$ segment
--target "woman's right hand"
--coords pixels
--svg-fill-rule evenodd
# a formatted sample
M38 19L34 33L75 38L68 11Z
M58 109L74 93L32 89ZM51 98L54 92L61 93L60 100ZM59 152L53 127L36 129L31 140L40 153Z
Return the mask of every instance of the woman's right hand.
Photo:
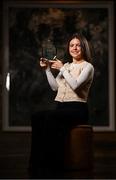
M42 57L41 59L40 57L40 66L45 69L47 69L49 67L49 63L48 59Z

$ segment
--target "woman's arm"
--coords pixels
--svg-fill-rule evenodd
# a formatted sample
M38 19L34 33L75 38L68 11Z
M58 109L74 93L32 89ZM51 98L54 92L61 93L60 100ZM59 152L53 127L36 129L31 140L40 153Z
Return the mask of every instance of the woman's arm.
M45 70L48 82L50 86L53 91L57 91L58 90L58 86L56 80L51 71L50 68L51 63L48 59L44 58L40 58L40 66Z
M81 73L77 78L73 77L67 69L64 68L66 67L62 67L60 70L60 71L64 77L67 82L73 90L75 90L85 83L90 78L92 79L93 78L94 70L93 66L90 64L89 64L85 67L84 68Z
M57 91L58 89L58 85L55 78L52 73L50 69L51 68L48 68L45 70L48 82L50 86L53 91Z

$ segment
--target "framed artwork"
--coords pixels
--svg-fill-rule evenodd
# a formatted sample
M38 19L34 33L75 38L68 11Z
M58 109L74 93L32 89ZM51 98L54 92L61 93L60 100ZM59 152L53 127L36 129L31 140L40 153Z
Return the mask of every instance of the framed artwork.
M54 109L56 105L54 101L55 93L54 94L50 88L45 75L39 66L39 58L44 55L48 58L53 58L55 54L60 59L65 60L65 49L67 38L75 32L82 32L90 42L92 45L94 50L93 57L93 64L95 69L95 73L89 99L90 122L89 123L93 125L94 131L111 131L115 130L114 99L115 94L114 89L114 15L113 2L109 1L104 2L88 1L84 2L68 1L48 1L44 2L30 1L17 1L12 2L4 2L3 11L3 55L4 53L3 62L3 75L4 79L3 86L3 130L10 131L27 131L31 130L31 116L35 111ZM6 86L6 78L9 73L10 77L10 85L9 90Z

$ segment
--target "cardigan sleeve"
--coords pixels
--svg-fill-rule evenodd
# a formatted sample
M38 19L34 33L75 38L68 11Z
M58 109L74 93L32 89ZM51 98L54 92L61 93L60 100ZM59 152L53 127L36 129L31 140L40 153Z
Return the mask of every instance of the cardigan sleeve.
M47 79L50 86L53 91L57 91L58 89L58 85L55 78L52 73L50 69L46 69L45 73L46 72Z
M73 90L75 90L79 88L79 87L85 83L90 79L92 80L93 79L94 69L92 65L92 63L91 65L90 63L86 65L83 69L79 76L77 78L73 77L69 71L63 66L60 70L60 71L67 82Z

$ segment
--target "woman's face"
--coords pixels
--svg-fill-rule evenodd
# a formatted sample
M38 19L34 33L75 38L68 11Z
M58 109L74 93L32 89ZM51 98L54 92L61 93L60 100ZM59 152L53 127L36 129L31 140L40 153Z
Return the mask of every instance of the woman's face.
M80 40L76 38L75 38L71 40L69 44L69 54L74 58L72 59L80 60L82 57L81 47Z

